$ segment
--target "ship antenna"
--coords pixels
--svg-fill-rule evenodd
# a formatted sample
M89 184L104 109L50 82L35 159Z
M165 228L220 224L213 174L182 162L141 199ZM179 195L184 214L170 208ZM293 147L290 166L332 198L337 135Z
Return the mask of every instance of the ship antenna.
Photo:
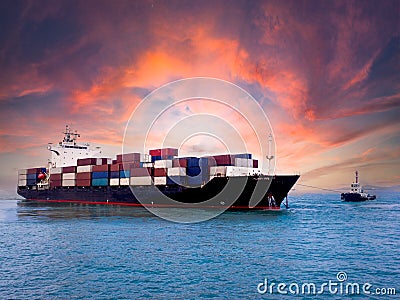
M358 183L358 171L355 171L356 180L355 183Z
M266 157L268 160L268 174L270 174L271 160L274 159L274 156L270 154L272 154L271 150L272 146L272 134L270 133L268 137L268 155Z

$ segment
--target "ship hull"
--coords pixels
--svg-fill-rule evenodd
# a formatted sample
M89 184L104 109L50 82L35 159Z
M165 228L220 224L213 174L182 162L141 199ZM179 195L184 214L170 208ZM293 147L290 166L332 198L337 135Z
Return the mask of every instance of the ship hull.
M276 175L274 176L218 177L214 178L202 187L193 188L176 185L146 186L116 186L88 187L56 187L49 189L38 190L19 187L17 193L28 201L35 202L42 202L55 203L64 202L75 203L138 206L181 207L183 202L185 207L208 208L218 208L225 207L231 209L243 209L247 210L256 209L278 209L290 190L299 178L299 175ZM243 186L239 193L235 194L230 193L229 186ZM165 201L165 197L175 201Z

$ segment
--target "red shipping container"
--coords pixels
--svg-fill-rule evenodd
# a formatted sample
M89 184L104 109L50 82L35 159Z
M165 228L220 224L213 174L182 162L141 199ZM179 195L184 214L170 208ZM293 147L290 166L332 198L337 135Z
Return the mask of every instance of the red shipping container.
M76 167L74 166L70 166L68 167L63 167L62 169L62 173L76 173Z
M160 148L162 149L157 149L149 150L149 154L153 156L177 156L178 154L178 149L174 148Z
M105 172L109 171L109 165L107 164L102 164L104 165L100 165L94 166L92 168L92 172Z
M42 172L42 168L31 168L27 169L27 174L37 174Z
M167 176L167 169L161 168L154 168L154 177L158 177Z
M253 163L253 168L258 168L258 160L255 160L254 158Z
M96 165L97 163L97 158L86 158L82 159L78 159L77 161L77 165L79 166Z
M234 159L232 159L231 155L216 155L218 156L213 156L213 157L215 160L217 166L224 165L233 165L234 163Z
M50 177L51 182L53 180L57 181L58 180L62 180L62 174L51 174Z
M110 171L119 171L120 169L120 164L114 164L110 165Z
M208 165L209 167L216 166L217 166L217 163L214 157L211 156L206 158L208 158Z
M76 186L84 187L88 187L91 186L91 180L89 179L80 179L79 181L79 178L76 182ZM83 174L85 173L80 173Z
M101 164L104 165L108 164L109 160L111 159L109 158L101 158Z
M152 168L132 168L130 171L130 176L133 177L138 177L147 176L151 175Z
M186 168L187 166L187 159L183 158L178 158L180 159L173 159L173 167L182 167Z
M127 162L132 162L136 161L139 162L140 160L140 153L127 153L125 154L121 154L117 155L117 161L118 163Z
M50 187L61 187L62 185L62 181L60 180L50 180Z
M82 173L77 173L76 175L76 179L77 181L82 180L90 180L92 176L92 173L90 172L86 172Z
M136 162L128 163L125 162L125 163L119 165L119 170L122 171L128 171L132 168L140 168L140 162Z
M116 160L112 160L112 164L117 164L117 160L115 159Z

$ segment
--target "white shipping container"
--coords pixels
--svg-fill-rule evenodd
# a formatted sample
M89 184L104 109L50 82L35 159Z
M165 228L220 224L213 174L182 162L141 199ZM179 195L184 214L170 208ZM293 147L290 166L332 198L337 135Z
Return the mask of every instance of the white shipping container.
M172 168L172 160L158 160L154 162L154 168Z
M27 169L19 169L18 171L18 175L26 175L27 173Z
M61 174L62 172L62 167L56 167L54 168L50 168L49 173L52 174Z
M143 163L142 167L150 167L150 168L154 167L154 164L150 162L146 163Z
M140 177L131 177L130 180L130 185L152 185L152 180L151 176L142 176Z
M241 158L235 158L235 166L240 167L244 167L253 168L253 159Z
M245 176L250 174L249 168L245 167L227 166L226 169L226 176Z
M18 177L19 180L25 179L26 181L27 177L27 174L19 174Z
M19 179L18 182L18 186L26 186L27 184L27 180L25 179Z
M186 168L182 167L174 167L172 168L168 168L167 172L168 176L186 176Z
M118 186L120 182L120 179L118 178L111 178L110 181L110 186Z
M154 177L154 185L166 185L167 183L167 177Z
M62 182L62 186L67 187L75 186L75 181L76 183L75 179L63 179ZM73 174L72 172L71 174Z
M65 180L75 180L76 178L76 174L74 173L63 173L62 175L62 179Z
M87 165L83 166L77 166L77 173L81 173L92 172L92 167L94 166L90 165Z
M150 162L151 164L151 155L147 154L140 154L140 162L148 163Z
M210 167L210 176L221 177L225 177L226 175L226 167L224 166L212 166L214 167Z
M120 185L123 186L128 186L130 182L130 179L128 178L120 178Z

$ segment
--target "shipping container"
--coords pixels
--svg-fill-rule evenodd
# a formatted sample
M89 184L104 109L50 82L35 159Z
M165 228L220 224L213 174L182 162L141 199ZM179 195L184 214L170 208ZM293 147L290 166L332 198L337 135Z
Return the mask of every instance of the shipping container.
M217 166L229 166L234 165L234 159L232 159L231 155L216 155L218 156L213 156L213 157L215 160Z
M70 166L66 167L62 167L62 173L76 173L76 167L74 166Z
M110 186L119 186L120 180L119 178L111 178L110 181Z
M183 185L181 186L187 185L187 177L185 176L168 176L167 179L167 184L170 185Z
M60 180L50 180L50 187L61 187L62 185L62 181Z
M254 158L253 163L253 168L258 168L258 160L255 160Z
M161 168L155 168L153 169L154 177L166 177L167 175L167 169Z
M95 179L104 178L108 178L109 174L108 172L92 172L92 178Z
M186 158L187 162L187 167L189 168L193 167L197 167L201 166L199 164L199 158L195 157L188 157Z
M79 180L91 180L92 178L92 174L91 172L87 172L85 173L77 173L76 175L76 179Z
M239 154L232 154L232 157L235 158L251 159L252 159L252 154L248 153L243 153Z
M62 180L62 174L51 174L50 176L50 180Z
M154 164L154 168L172 168L172 160L156 160Z
M61 174L62 172L62 167L56 167L54 168L50 168L49 171L50 174Z
M126 178L120 178L120 185L123 186L128 186L130 183L130 178L128 177Z
M36 181L38 176L39 175L35 173L31 174L33 173L28 173L27 176L27 180L34 180Z
M140 162L140 153L127 153L123 154L118 154L116 158L117 162L118 163L129 162L133 162L135 161Z
M108 172L109 170L109 165L107 164L103 164L101 165L97 165L92 167L92 172Z
M226 175L226 167L224 166L212 166L214 167L210 167L210 177L225 177Z
M140 154L140 162L146 163L151 162L151 155L147 154Z
M109 180L108 182L108 178L93 178L92 181L92 186L108 186Z
M62 179L65 180L75 180L76 178L76 173L63 173L62 175Z
M65 187L72 187L76 185L76 180L74 179L63 179L62 182L62 186Z
M80 166L77 166L77 171L75 172L79 173L83 173L92 172L93 168L93 166L91 165L84 165Z
M201 174L201 170L200 167L188 167L186 170L187 175L191 177L200 175Z
M100 158L82 158L77 160L77 166L83 166L94 165L98 165L102 164L102 159Z
M155 161L162 160L171 160L175 158L175 156L153 156L152 155L151 160L154 164Z
M150 162L148 163L143 163L142 162L141 167L146 168L153 168L154 166L154 164Z
M173 167L182 167L186 168L187 166L187 159L185 158L177 158L173 159Z
M134 177L147 176L151 175L151 169L145 168L133 168L129 171L131 171L131 177Z
M111 172L110 173L110 178L119 178L120 176L120 172L118 171L113 171Z
M252 169L251 168L243 167L227 166L226 169L226 176L246 176L251 174L252 173Z
M167 177L165 176L161 177L154 177L154 185L166 185L167 183Z
M119 165L119 169L120 171L127 170L129 171L131 168L139 168L140 166L140 162L133 162L131 163L124 163Z
M76 182L76 186L83 187L87 187L91 186L91 179L77 179ZM85 173L80 173L83 174Z
M111 165L110 166L110 171L120 171L120 164L113 164Z
M167 172L167 175L170 176L186 176L186 168L180 167L177 167L173 168L169 168Z
M157 149L149 150L149 154L152 156L177 156L178 154L178 149L174 148L159 148L161 149Z
M44 173L46 172L46 168L41 167L39 168L30 168L26 170L26 173L29 174L35 174Z
M27 184L27 179L19 179L18 182L18 186L26 186Z
M19 169L18 171L18 175L24 175L29 174L27 172L29 171L26 169Z
M201 176L191 177L188 176L187 179L187 184L190 186L199 186L203 184L203 180L202 180Z
M152 181L153 183L151 176L142 176L138 177L130 177L130 185L138 185L136 186L145 185L152 185Z
M124 171L120 171L119 179L120 178L128 178L132 175L130 175L130 170L126 170Z
M27 179L27 186L31 186L36 185L37 181L36 179Z
M254 168L253 167L253 161L252 159L242 158L235 158L235 166L242 167Z

